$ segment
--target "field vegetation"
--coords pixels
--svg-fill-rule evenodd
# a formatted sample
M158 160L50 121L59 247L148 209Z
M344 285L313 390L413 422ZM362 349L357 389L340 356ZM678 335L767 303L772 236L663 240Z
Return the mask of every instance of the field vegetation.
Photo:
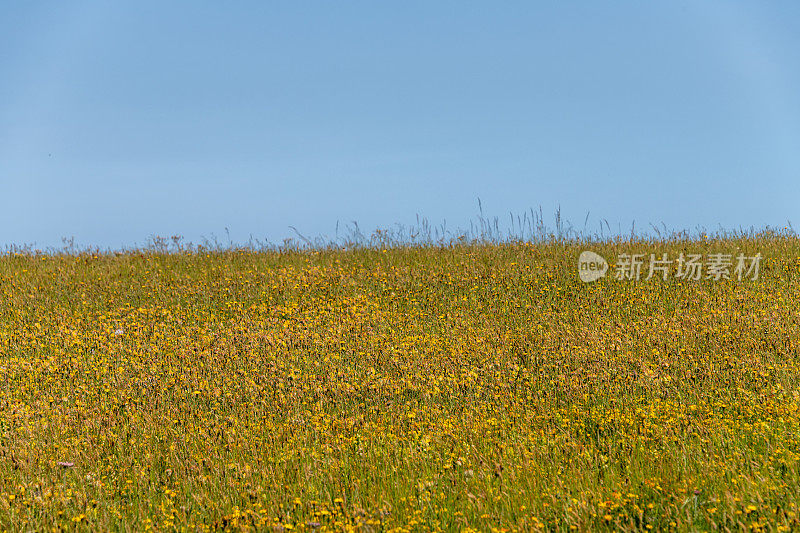
M800 241L789 231L731 236L608 239L596 242L557 238L537 243L456 241L441 245L256 250L191 247L180 250L153 249L115 253L42 253L9 251L0 261L0 530L314 531L747 530L798 530L800 427ZM624 253L679 253L763 255L758 279L614 279L615 258ZM587 285L578 279L576 261L585 248L609 259L609 276Z

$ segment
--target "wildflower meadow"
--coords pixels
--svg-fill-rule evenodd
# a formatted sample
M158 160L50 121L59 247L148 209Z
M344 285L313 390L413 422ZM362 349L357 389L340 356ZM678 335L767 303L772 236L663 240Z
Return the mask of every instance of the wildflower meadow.
M440 246L386 246L261 251L196 247L179 251L40 253L11 251L0 258L0 531L597 531L798 530L800 420L800 241L793 233L766 233L725 237L486 243L456 242ZM616 257L725 254L761 257L759 278L646 276L636 280L614 277ZM577 260L587 248L609 260L609 274L589 284L579 280Z

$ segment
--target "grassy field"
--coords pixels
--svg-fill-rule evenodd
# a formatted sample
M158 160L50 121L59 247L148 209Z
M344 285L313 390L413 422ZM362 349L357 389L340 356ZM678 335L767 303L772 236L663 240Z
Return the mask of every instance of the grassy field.
M0 265L0 530L304 530L422 531L559 530L798 530L800 427L800 241L789 234L663 242L639 240L590 245L562 243L481 245L277 253L238 251L61 255L6 254ZM763 256L758 280L616 280L613 275L587 285L577 279L577 257L587 247L613 261L620 253L725 253Z

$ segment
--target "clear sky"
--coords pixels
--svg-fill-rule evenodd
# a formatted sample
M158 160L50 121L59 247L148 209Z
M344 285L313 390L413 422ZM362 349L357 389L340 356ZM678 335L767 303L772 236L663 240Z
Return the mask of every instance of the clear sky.
M294 226L307 235L332 234L337 222L358 221L363 228L414 222L416 213L449 227L468 226L481 198L485 213L504 216L540 206L548 216L560 205L565 216L581 227L588 211L592 230L603 217L613 225L645 227L651 222L681 229L800 224L800 3L795 1L545 2L433 2L97 1L5 2L0 6L0 244L60 245L62 236L74 236L79 243L115 248L144 243L150 235L180 234L193 241L229 230L233 240L244 241L250 236L280 242Z

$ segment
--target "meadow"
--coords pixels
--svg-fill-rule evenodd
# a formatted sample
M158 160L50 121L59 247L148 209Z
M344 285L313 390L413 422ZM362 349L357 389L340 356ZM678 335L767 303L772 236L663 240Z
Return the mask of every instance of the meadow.
M343 531L798 530L800 427L800 240L792 233L764 233L729 237L520 242L271 251L191 249L177 252L146 250L121 253L6 253L0 264L0 530L19 531ZM615 279L613 259L624 253L679 253L763 255L758 279ZM579 281L576 260L583 249L592 249L613 263L608 276L591 284Z

